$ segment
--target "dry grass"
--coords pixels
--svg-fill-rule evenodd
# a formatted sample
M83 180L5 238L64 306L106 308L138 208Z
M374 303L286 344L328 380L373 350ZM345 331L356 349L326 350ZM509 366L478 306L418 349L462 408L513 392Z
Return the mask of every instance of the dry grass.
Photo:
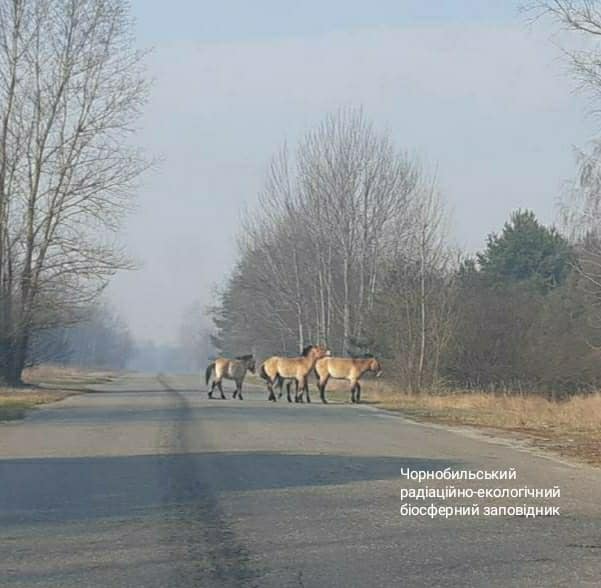
M0 421L5 421L23 418L28 410L38 405L61 400L70 395L77 393L72 391L62 390L43 390L25 387L23 388L8 388L0 387Z
M413 418L454 425L465 425L495 429L530 439L538 446L594 464L601 464L601 394L574 397L562 402L552 402L540 396L528 396L504 394L495 395L481 392L456 392L433 395L429 394L413 395L400 392L392 384L371 381L365 388L364 398L383 408L398 411Z
M85 392L85 386L108 381L114 378L114 374L104 371L92 371L75 368L68 368L52 365L45 365L26 370L23 375L25 386L17 388L0 387L0 421L12 420L22 418L28 410L38 405L61 400L71 395Z
M23 378L26 383L34 385L73 387L96 383L108 382L115 378L115 372L104 370L96 370L73 367L68 367L51 364L44 364L33 368L29 368L24 371Z

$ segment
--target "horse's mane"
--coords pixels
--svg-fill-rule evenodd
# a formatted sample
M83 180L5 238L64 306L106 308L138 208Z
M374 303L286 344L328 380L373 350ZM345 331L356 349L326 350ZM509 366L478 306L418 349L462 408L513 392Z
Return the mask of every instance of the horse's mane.
M253 355L251 354L248 354L244 355L238 356L234 359L241 360L248 360L253 358Z
M309 352L316 346L313 345L309 345L305 347L302 352L302 356L304 357L308 356Z

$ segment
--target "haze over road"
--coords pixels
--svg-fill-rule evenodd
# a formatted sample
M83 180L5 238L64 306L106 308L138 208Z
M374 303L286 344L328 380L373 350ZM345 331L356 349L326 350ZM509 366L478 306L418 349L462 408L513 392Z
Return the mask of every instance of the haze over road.
M263 587L456 586L598 586L601 575L601 471L568 465L473 436L412 423L365 406L268 404L265 391L247 388L244 401L209 401L194 378L129 376L98 393L78 396L34 412L24 421L0 425L0 585L15 587L176 587L249 586ZM457 469L517 470L517 480L498 482L451 482L464 487L561 487L561 499L534 501L540 504L561 506L560 517L455 517L451 518L401 517L401 489L420 486L401 477L401 468L436 470L449 467ZM460 500L448 504L521 504L525 501ZM428 482L429 487L444 486L449 482Z

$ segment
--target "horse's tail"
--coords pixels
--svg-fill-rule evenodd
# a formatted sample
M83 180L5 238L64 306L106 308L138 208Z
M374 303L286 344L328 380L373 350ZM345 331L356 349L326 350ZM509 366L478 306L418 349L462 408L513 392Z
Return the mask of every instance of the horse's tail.
M215 368L215 362L211 362L207 367L205 373L205 380L207 386L211 377L211 375Z

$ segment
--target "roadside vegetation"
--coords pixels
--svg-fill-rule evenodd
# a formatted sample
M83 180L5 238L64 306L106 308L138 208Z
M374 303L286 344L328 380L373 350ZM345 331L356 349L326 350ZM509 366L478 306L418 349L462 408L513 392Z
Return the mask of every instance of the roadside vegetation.
M513 438L523 439L528 444L591 464L601 465L601 395L597 393L586 395L576 395L560 402L550 400L541 395L523 395L512 393L496 393L456 391L450 393L413 395L399 392L391 385L366 386L366 397L380 407L389 410L398 411L411 418L450 425L475 427L488 430L497 436L507 434Z
M0 386L0 422L23 418L28 410L40 405L58 401L75 394L85 393L86 387L112 381L116 376L116 372L69 367L54 365L43 365L24 370L23 377L23 385L16 388L12 387Z

